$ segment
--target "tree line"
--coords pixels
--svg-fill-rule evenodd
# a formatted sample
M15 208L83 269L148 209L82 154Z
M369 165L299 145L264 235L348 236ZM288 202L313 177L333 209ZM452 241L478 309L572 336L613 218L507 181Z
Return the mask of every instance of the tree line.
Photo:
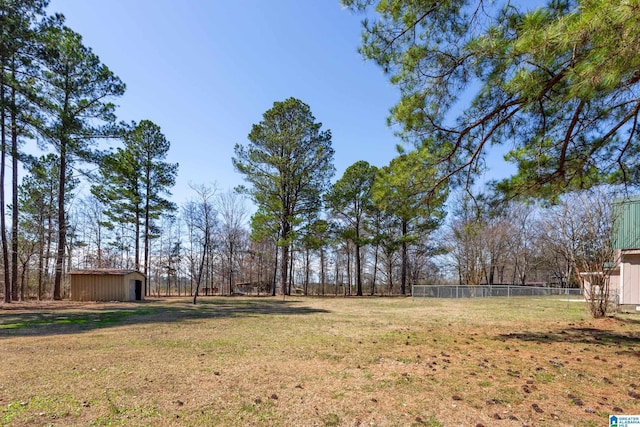
M112 228L133 224L136 229L136 250L142 235L146 256L155 221L162 212L172 209L171 203L163 197L174 183L178 166L164 162L169 146L158 126L148 121L127 124L117 122L113 100L124 93L125 85L82 40L82 36L65 25L63 15L46 15L47 0L3 0L0 4L0 226L5 303L24 298L32 280L36 282L37 297L47 293L54 299L62 299L64 275L72 266L72 253L77 242L71 219L75 190L81 179L95 183L91 191L104 205L105 225ZM26 141L36 142L47 154L35 156L21 149ZM101 148L100 140L123 140L125 145L114 151ZM20 182L18 173L20 163L28 172ZM99 165L97 176L92 176L89 165ZM147 265L146 259L142 264L136 256L135 268ZM98 245L97 265L101 265L100 245Z
M152 122L117 124L112 99L123 94L125 86L67 26L61 15L45 16L46 1L3 1L0 91L2 146L0 181L5 182L6 159L12 160L11 204L0 193L0 206L12 208L10 215L0 212L6 301L28 296L61 298L64 273L72 268L135 268L147 273L147 293L194 295L210 292L228 294L250 288L266 293L347 294L407 293L411 284L452 282L479 284L538 282L578 286L580 273L601 265L610 248L610 193L637 185L639 86L638 16L632 4L564 1L526 10L498 2L466 2L343 0L351 9L368 13L363 28L362 54L380 65L400 91L402 100L391 110L390 122L397 124L404 143L391 163L380 168L358 160L334 182L332 135L317 122L308 105L294 97L276 102L251 129L246 144L237 144L232 162L247 184L223 193L214 186L193 184L194 198L179 208L168 200L178 166L164 162L170 144ZM486 156L491 146L512 144L505 158L517 164L517 174L475 193L475 181L486 169ZM47 155L34 159L20 152L20 142L30 138L51 149ZM79 179L95 178L89 195L76 196ZM103 138L119 139L123 145L112 152L98 149ZM20 185L16 173L20 160L29 172ZM250 219L243 197L248 197L257 209ZM94 177L82 165L100 164Z

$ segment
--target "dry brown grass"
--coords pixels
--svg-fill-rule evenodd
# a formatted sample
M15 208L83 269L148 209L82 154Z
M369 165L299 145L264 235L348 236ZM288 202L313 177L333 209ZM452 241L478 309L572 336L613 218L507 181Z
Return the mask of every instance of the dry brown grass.
M138 304L81 304L77 303L14 304L0 308L0 417L1 425L189 425L378 426L605 426L610 413L640 413L640 319L634 316L591 320L582 303L539 299L427 300L369 298L359 299L202 298L195 308L187 299L156 300Z

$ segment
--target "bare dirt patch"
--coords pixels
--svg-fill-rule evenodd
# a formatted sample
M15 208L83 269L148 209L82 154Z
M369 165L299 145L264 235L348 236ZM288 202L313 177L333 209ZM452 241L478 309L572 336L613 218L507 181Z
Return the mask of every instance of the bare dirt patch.
M141 304L79 304L64 302L32 307L27 304L0 309L0 345L5 369L0 372L0 419L3 425L148 425L447 426L605 426L609 413L640 413L640 320L637 316L591 320L582 304L540 299L430 300L368 298L360 299L202 298L196 307L186 299L158 300Z

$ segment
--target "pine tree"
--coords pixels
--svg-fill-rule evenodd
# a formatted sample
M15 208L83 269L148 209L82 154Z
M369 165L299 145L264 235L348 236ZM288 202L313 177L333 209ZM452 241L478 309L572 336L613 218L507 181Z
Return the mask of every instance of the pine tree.
M254 125L248 137L249 141L248 147L236 144L233 164L252 186L243 189L254 201L267 217L277 217L279 223L281 254L281 289L283 296L287 294L289 255L289 250L294 237L295 225L306 213L319 210L321 205L321 196L334 172L333 161L334 150L331 146L331 131L321 131L322 123L316 123L309 106L294 97L281 102L275 102L272 108L264 113L262 122Z
M392 110L391 121L398 123L404 138L422 145L429 153L436 154L447 173L442 179L469 187L485 169L486 155L495 144L510 147L505 158L518 166L518 174L498 184L498 188L508 196L527 195L555 198L560 193L604 183L633 184L640 180L640 49L640 15L637 2L622 0L605 1L585 0L551 1L541 7L532 8L525 3L455 0L444 2L433 0L342 0L353 9L367 10L375 5L376 14L365 20L361 53L381 66L401 92L401 100Z
M328 206L331 210L340 220L345 222L355 247L356 277L356 294L362 297L362 281L361 248L367 241L364 231L366 218L373 206L372 189L378 168L370 165L365 161L358 161L346 169L343 175L332 187L325 197Z
M114 110L115 106L108 100L124 94L125 86L89 48L83 45L81 36L70 29L57 20L51 23L44 32L44 48L42 52L43 70L43 82L39 90L46 95L44 99L48 125L43 130L44 136L56 150L60 160L58 206L58 238L53 298L57 300L61 299L61 286L67 239L66 204L66 182L68 171L75 161L91 162L96 160L96 150L93 144L96 138L114 135L115 130L112 125L115 120Z
M442 171L435 166L432 157L423 149L418 149L406 153L402 151L399 156L391 161L389 165L380 169L374 183L373 192L374 201L378 208L397 218L400 225L400 237L397 243L401 246L401 294L405 296L406 292L408 261L408 248L418 240L418 236L429 232L437 228L445 215L444 204L449 193L448 187L440 183Z
M157 230L152 223L164 213L174 211L176 206L162 195L171 195L170 190L175 183L178 165L165 162L171 144L162 133L160 127L148 120L143 120L138 124L134 124L124 137L124 147L118 149L113 153L105 156L100 165L101 182L93 186L92 191L107 207L105 213L113 222L132 224L135 230L134 266L136 270L142 270L147 276L149 269L149 242ZM140 242L141 236L144 247L144 262L140 262ZM145 282L145 296L148 292L148 283Z
M5 0L0 3L0 132L1 136L0 181L0 230L2 246L2 256L4 268L5 303L18 298L18 215L18 167L19 155L18 146L21 137L28 136L30 132L29 128L36 125L36 103L37 97L34 92L34 80L38 69L34 64L36 51L39 45L39 36L40 26L48 0ZM9 247L6 234L5 215L5 184L6 156L9 152L12 157L12 174L11 185L12 192L11 251L11 259L9 259Z

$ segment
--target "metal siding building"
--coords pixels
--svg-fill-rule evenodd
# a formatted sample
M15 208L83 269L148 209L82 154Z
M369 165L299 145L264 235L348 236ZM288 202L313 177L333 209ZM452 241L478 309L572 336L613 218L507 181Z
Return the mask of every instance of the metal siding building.
M616 252L616 265L610 276L610 290L617 294L620 305L631 309L640 310L640 196L614 200L612 208L612 245Z
M97 270L77 270L70 272L70 276L71 294L70 299L76 301L131 301L142 300L144 296L142 291L145 278L144 274L138 271L132 270L95 269Z
M623 250L640 249L640 196L636 196L630 198L618 199L613 202L612 211L612 232L613 248Z

